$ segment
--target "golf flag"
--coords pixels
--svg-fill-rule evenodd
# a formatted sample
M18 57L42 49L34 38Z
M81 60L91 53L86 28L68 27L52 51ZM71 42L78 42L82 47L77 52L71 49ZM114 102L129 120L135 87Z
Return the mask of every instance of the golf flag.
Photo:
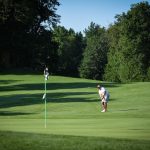
M46 93L44 93L42 99L45 99L46 97Z

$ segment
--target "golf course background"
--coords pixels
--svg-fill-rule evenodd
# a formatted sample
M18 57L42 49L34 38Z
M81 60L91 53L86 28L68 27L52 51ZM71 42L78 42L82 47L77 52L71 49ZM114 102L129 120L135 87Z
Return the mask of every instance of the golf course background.
M83 149L87 150L96 149L114 150L119 149L146 150L150 149L150 91L149 93L150 86L150 82L140 82L125 84L121 84L76 78L57 76L51 76L47 83L47 128L44 127L44 101L42 97L44 93L44 77L41 75L0 75L0 150L17 149L60 149ZM100 101L96 87L98 83L102 85L110 92L110 100L108 104L108 113L101 113Z

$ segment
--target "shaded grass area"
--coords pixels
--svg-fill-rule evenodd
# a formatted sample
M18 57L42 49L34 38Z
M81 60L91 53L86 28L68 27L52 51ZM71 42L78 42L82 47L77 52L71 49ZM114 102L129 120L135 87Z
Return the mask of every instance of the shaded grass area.
M10 132L0 132L0 149L3 150L30 150L79 150L148 150L150 149L150 145L149 141L143 140L133 140L123 139L107 138L93 137L75 136L55 135L35 134L28 133Z
M0 108L8 108L18 106L22 106L31 105L42 104L43 102L42 97L43 93L39 93L41 94L28 94L6 95L7 96L0 97ZM95 102L99 101L98 99L92 100L86 98L81 96L87 95L94 94L93 92L65 92L67 93L61 92L56 92L51 93L48 93L47 96L48 97L47 102L56 103L61 103L78 102ZM72 97L67 98L67 96L69 96L72 95ZM77 96L79 97L76 97Z
M98 82L96 83L81 82L77 83L78 82L73 82L71 83L47 83L47 88L50 90L64 89L68 89L85 88L89 87L96 88L96 86ZM2 86L4 87L0 89L0 91L14 91L29 90L42 90L44 87L44 83L35 83L29 84L29 83L27 84L19 84L11 85L8 87ZM101 84L106 87L117 87L118 85L119 84L106 83ZM4 84L8 84L13 81L0 80L0 82L2 82Z

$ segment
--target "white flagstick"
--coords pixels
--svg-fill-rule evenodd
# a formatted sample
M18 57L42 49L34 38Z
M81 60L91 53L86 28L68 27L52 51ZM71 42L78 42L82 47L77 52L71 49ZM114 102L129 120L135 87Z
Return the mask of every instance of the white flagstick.
M47 120L46 115L46 79L45 82L45 129L46 127L46 118Z
M47 104L46 101L46 82L48 79L49 73L48 72L48 68L46 67L44 71L45 83L45 92L43 96L43 99L45 99L45 129L47 126L47 112L46 107L47 109L46 104Z

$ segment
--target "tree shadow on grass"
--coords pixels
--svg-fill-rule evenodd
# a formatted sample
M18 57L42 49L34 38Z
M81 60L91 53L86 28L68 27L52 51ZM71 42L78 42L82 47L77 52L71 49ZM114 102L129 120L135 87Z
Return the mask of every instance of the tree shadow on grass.
M0 97L0 108L6 108L19 106L23 106L39 104L43 104L44 102L43 98L42 100L43 93L38 93L40 94L24 94L12 95ZM87 98L89 97L87 96L94 93L92 92L62 92L58 92L56 93L48 93L47 96L47 102L50 103L61 103L78 102L94 102L99 101L98 99L96 100Z
M21 81L23 80L0 80L0 84L9 84Z
M34 113L29 113L19 112L5 111L0 111L0 116L11 116L24 115L30 115Z
M84 82L71 82L69 83L47 83L47 88L49 93L47 93L47 102L55 103L59 103L78 102L94 102L99 101L99 99L95 100L95 97L97 97L97 96L93 96L93 98L89 98L88 94L89 95L93 94L97 94L97 90L96 87L98 83L96 82L92 83ZM2 96L0 98L0 108L6 108L18 106L23 106L30 105L39 104L43 103L44 100L42 100L43 93L38 92L40 93L36 94L14 94L12 95ZM20 84L8 86L4 86L0 88L0 91L6 92L11 91L23 91L21 90L28 91L33 91L33 93L34 93L34 90L40 90L44 92L44 83L37 83L32 84ZM107 82L101 84L101 85L107 88L108 87L117 87L120 85L112 83L105 83ZM66 89L75 89L80 92L68 92L64 90ZM88 92L90 91L89 88L95 88L95 92ZM65 91L63 92L56 92L61 89L63 90ZM86 91L87 92L82 92L82 88L84 88L84 91L87 89ZM53 91L51 93L51 90L56 90L57 91Z
M110 98L109 101L112 101L110 102L115 101L118 99Z
M12 95L0 97L0 108L6 108L19 106L23 106L36 104L40 104L42 103L41 96L40 94L19 94L15 95Z
M71 83L47 83L47 89L50 90L65 89L72 89L87 88L96 88L98 83L94 82L96 83L92 83L78 82L73 82ZM45 85L43 84L45 83L36 83L32 84L19 84L7 86L4 86L0 88L0 91L14 91L29 90L43 90ZM102 83L101 85L107 88L110 87L111 87L111 88L120 86L119 84L111 83Z

